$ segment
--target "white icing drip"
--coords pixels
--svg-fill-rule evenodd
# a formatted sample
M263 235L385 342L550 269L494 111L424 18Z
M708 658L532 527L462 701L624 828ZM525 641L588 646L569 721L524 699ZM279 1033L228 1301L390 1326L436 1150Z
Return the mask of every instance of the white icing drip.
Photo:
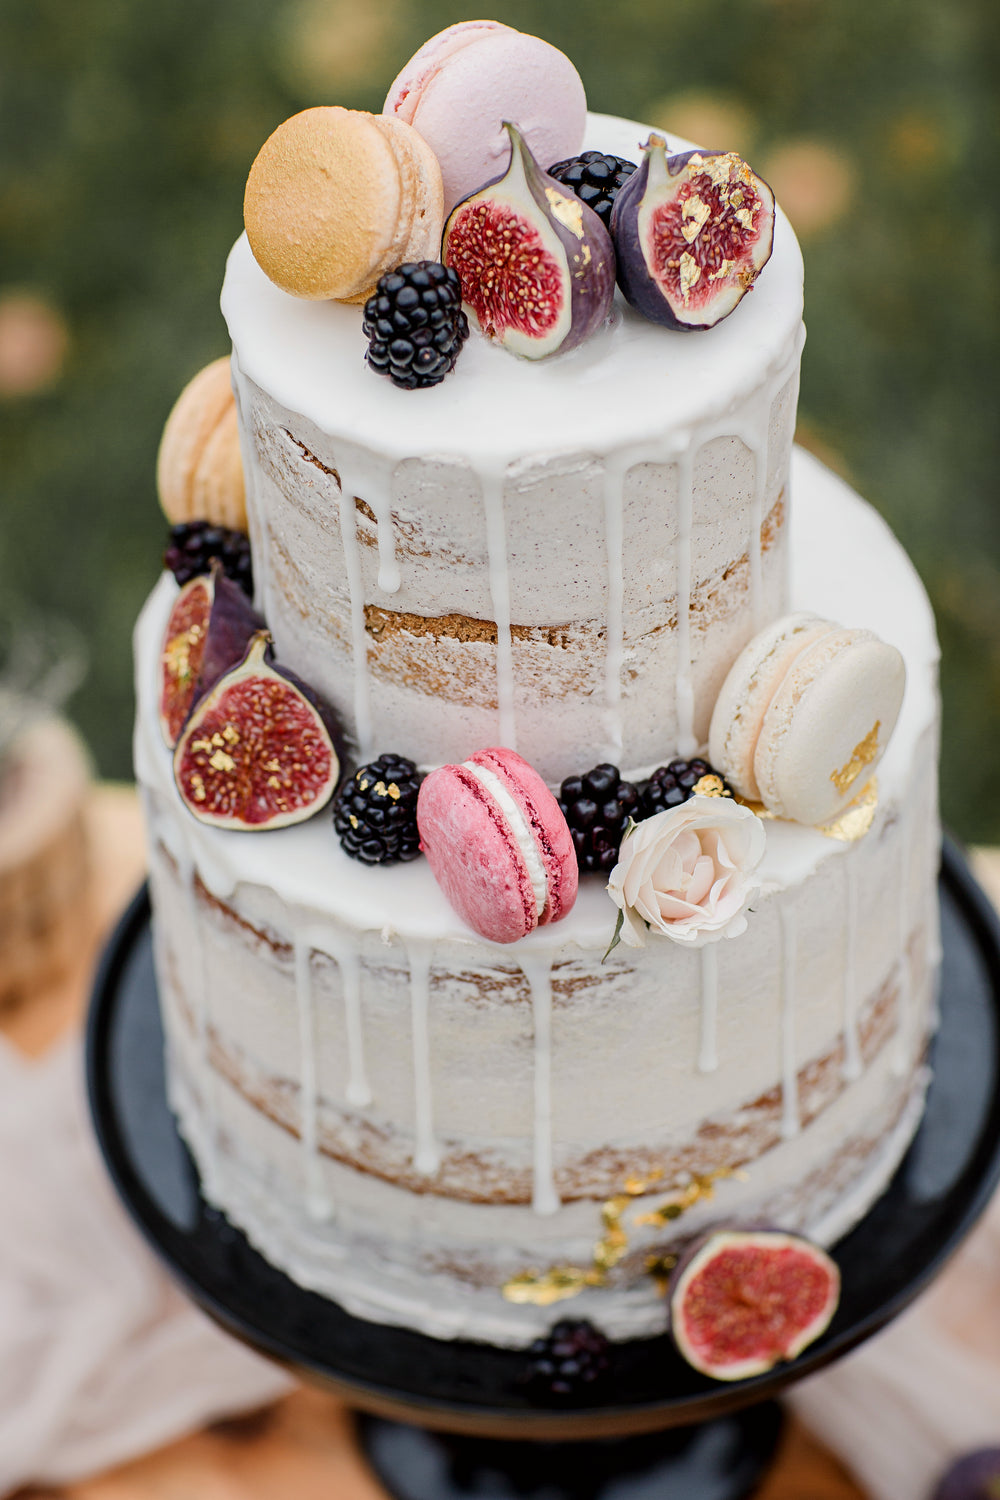
M605 529L607 561L607 623L605 671L606 729L607 739L604 758L616 764L620 763L623 741L621 677L624 653L624 635L623 614L624 592L623 527L624 489L627 461L623 459L615 461L610 456L605 459L603 472Z
M346 1088L347 1102L358 1107L366 1107L372 1103L373 1095L368 1081L365 1063L361 1000L361 975L360 956L355 948L338 957L344 996L345 1018L348 1046L348 1080Z
M516 749L516 730L514 704L514 676L509 583L503 473L481 470L480 479L485 516L489 571L489 587L497 633L496 661L499 743L506 748Z
M351 600L354 690L354 710L359 756L363 760L372 753L373 745L368 658L368 642L365 624L363 585L361 562L357 532L357 515L354 499L347 484L342 481L339 503L340 522L345 568Z
M795 1043L796 977L797 955L797 930L794 911L785 903L779 903L782 955L781 1038L782 1113L781 1132L783 1138L788 1139L798 1135L801 1128L799 1109Z
M303 1153L306 1212L311 1220L321 1221L331 1216L332 1206L323 1189L319 1142L319 1102L316 1063L318 1052L314 1010L311 965L312 950L308 942L298 935L294 943L294 965L300 1041L300 1139Z
M862 1070L862 1060L858 1027L857 1002L857 944L858 922L858 889L855 862L849 858L843 860L845 876L845 946L843 1012L844 1053L842 1070L845 1080L853 1081L860 1077Z
M371 1105L373 1098L366 1073L362 1017L361 984L361 957L357 938L317 922L301 932L300 938L309 943L310 947L335 961L338 967L343 992L348 1069L345 1097L348 1103L359 1108Z
M754 484L751 508L751 532L749 540L750 584L753 631L756 635L765 625L764 612L762 565L762 532L768 472L769 454L768 446L769 432L769 423L766 416L760 428L764 440L754 446Z
M531 828L524 814L503 782L492 770L477 763L471 761L463 763L463 768L471 773L498 805L525 863L531 883L536 909L536 914L540 919L548 900L548 877Z
M677 456L678 514L678 532L676 545L677 565L677 626L676 703L678 752L683 758L694 755L698 747L694 732L694 690L692 677L690 604L692 580L691 539L693 496L693 471L694 449L689 446Z
M551 1081L552 1069L552 1040L551 1036L552 1006L551 966L546 958L524 959L522 966L531 990L534 1028L534 1074L533 1183L532 1206L536 1214L546 1216L556 1213L561 1205L554 1179Z
M206 1093L205 1104L206 1128L206 1155L203 1174L208 1189L218 1191L219 1172L217 1078L211 1058L207 968L203 934L195 884L197 874L195 865L184 852L179 862L178 875L188 909L188 920L192 938L190 954L191 968L186 994L193 1012L195 1032Z
M430 962L432 949L429 943L410 941L406 945L410 971L412 1042L414 1081L414 1129L415 1145L413 1163L419 1173L429 1176L437 1172L440 1162L440 1154L434 1132L428 1019Z
M701 1007L698 1070L703 1073L711 1073L718 1069L717 1042L718 958L716 945L710 942L705 944L700 951L701 973Z
M897 910L898 984L897 1007L897 1024L892 1057L892 1073L898 1077L904 1076L909 1064L913 1000L913 991L909 944L910 888L910 863L912 832L910 823L904 819L900 837L900 860Z

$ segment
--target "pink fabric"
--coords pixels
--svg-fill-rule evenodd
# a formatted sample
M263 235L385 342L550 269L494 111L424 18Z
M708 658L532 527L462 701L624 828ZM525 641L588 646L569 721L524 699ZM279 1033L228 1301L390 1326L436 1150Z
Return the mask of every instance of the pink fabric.
M216 1329L174 1286L128 1221L107 1178L90 1130L84 1096L79 1039L63 1043L37 1062L27 1060L0 1040L0 1495L30 1483L62 1483L82 1478L159 1446L214 1419L271 1402L291 1388L290 1378Z
M874 1500L927 1500L940 1476L956 1458L979 1447L1000 1447L1000 1198L995 1196L984 1218L943 1273L916 1305L883 1333L823 1373L793 1388L790 1401L802 1419L842 1460Z

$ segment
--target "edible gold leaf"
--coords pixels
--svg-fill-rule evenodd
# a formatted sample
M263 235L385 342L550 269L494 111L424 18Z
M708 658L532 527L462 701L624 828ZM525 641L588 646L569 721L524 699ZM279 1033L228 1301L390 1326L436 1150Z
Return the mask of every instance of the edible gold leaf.
M830 779L840 794L845 792L856 779L863 769L873 761L878 753L878 736L881 720L877 720L868 734L855 746L851 756L844 766L831 772Z
M575 196L569 197L555 189L546 187L545 192L552 215L578 239L584 239L583 223L583 202Z
M818 831L831 838L844 842L854 842L865 836L871 828L878 805L878 787L877 778L872 777L866 784L860 793L836 819L829 823L818 827Z
M686 251L681 255L679 262L679 274L680 288L685 304L688 300L690 293L701 277L701 268L691 254Z
M710 205L702 200L696 193L691 193L682 203L682 222L681 230L683 237L688 244L693 243L710 217L711 211Z

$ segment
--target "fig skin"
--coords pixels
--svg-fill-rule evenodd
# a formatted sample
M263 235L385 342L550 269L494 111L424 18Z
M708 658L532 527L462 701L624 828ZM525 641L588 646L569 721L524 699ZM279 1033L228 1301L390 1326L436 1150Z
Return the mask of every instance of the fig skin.
M933 1492L930 1500L995 1500L1000 1494L1000 1448L994 1447L976 1450L957 1460L944 1474Z
M507 171L458 204L446 222L442 245L442 261L456 270L463 285L463 299L483 334L518 355L534 359L575 348L605 321L612 306L615 284L615 254L610 235L596 213L539 166L514 124L503 122L511 140L511 156ZM548 308L545 329L535 332L511 320L502 328L482 325L475 299L479 283L471 278L469 263L461 254L464 239L471 236L469 213L486 212L493 205L498 217L513 213L529 225L539 239L550 266L561 280L561 298L557 309ZM537 284L526 289L528 297L541 295Z
M240 662L254 633L264 628L264 620L254 608L241 587L226 576L219 562L213 561L211 573L197 577L183 585L171 610L161 649L159 665L160 677L159 685L160 725L164 740L170 749L174 747L193 708L221 677ZM207 613L197 625L203 633L203 645L196 672L191 681L185 710L180 720L165 708L166 695L173 685L167 678L171 670L179 672L187 667L191 643L184 650L183 633L177 634L176 623L185 611L185 603L198 597L203 590L210 602ZM184 702L181 692L176 695Z
M732 153L693 150L667 158L665 140L654 133L647 141L639 167L620 189L612 211L611 226L616 255L618 283L629 304L650 320L677 331L706 331L733 313L771 256L776 203L769 187ZM719 279L717 295L702 308L703 317L685 316L676 308L649 267L644 239L650 213L677 197L686 168L711 163L741 165L758 200L766 220L748 246L750 258L739 273ZM696 231L688 244L696 243L702 231Z
M672 1272L668 1292L670 1331L679 1353L692 1367L711 1378L722 1381L737 1381L766 1373L780 1363L793 1360L827 1329L840 1301L840 1270L825 1251L800 1235L770 1226L720 1227L692 1242ZM692 1286L730 1250L782 1255L790 1250L811 1262L826 1281L826 1297L812 1307L804 1321L801 1307L795 1320L791 1317L779 1340L774 1333L775 1306L762 1306L757 1349L744 1347L725 1358L722 1347L727 1336L732 1339L732 1326L714 1331L718 1344L715 1357L695 1344L690 1327ZM731 1305L748 1307L751 1316L755 1304L742 1294Z
M328 729L317 695L305 689L300 679L274 662L269 632L262 630L254 633L239 664L226 672L194 707L174 750L174 778L181 798L193 816L206 824L235 831L262 831L290 826L311 818L329 803L340 781L342 765L335 738ZM241 711L249 717L261 708L262 699L265 718L241 719Z

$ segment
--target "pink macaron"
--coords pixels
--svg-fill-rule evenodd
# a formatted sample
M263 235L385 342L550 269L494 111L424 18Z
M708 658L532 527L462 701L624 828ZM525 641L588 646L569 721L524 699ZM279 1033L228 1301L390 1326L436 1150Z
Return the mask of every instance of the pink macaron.
M494 21L472 21L455 24L428 40L408 62L390 88L382 111L415 127L434 151L441 165L446 217L457 203L506 171L510 155L510 143L502 122L515 123L542 168L576 154L581 148L586 122L586 95L578 72L567 57L549 43Z
M578 886L578 868L570 831L557 802L537 772L517 753L504 747L481 750L460 765L445 765L428 774L421 787L416 808L422 849L440 886L453 908L478 933L496 943L513 943L537 927L560 919L574 906Z

